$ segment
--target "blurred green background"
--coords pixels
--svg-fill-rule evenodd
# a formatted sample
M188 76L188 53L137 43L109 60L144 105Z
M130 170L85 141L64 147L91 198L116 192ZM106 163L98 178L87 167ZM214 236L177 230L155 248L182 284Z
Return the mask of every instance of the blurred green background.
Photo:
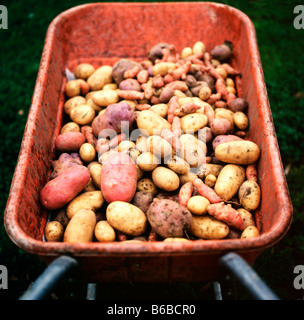
M304 29L296 30L293 24L296 15L293 8L302 1L234 1L215 1L236 7L248 15L255 25L260 53L272 112L289 189L294 209L293 223L288 233L279 243L263 252L252 266L266 283L284 300L304 299L304 290L296 290L293 285L295 275L293 270L296 265L304 265L304 214L303 210L304 198L304 188L301 181L304 176L304 143L302 137L304 130ZM15 0L0 2L8 8L8 30L0 30L1 56L0 79L1 83L0 90L0 168L1 172L0 187L1 224L0 229L0 264L7 267L9 275L8 290L0 289L0 299L17 299L46 267L37 257L18 249L8 237L3 225L3 216L30 106L47 28L53 19L61 12L72 7L87 2L70 0L62 1ZM183 283L165 286L153 285L145 285L145 289L149 291L149 298L177 299L184 297L186 292L189 299L205 299L205 284L191 284ZM142 286L127 284L109 288L109 297L139 299L142 294ZM241 293L238 299L247 299Z

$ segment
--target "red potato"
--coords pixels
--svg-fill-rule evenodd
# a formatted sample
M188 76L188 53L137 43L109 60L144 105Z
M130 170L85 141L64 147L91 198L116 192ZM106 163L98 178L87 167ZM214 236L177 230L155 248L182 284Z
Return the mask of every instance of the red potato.
M77 165L66 170L55 178L47 183L43 188L40 193L40 200L43 207L48 210L56 210L61 208L69 202L79 194L85 187L88 183L90 178L90 172L88 168L82 165Z
M165 199L160 200L155 197L147 212L147 217L153 231L154 231L159 235L164 238L173 237L183 237L185 231L189 230L192 224L192 215L188 209L176 202L171 200Z
M56 150L60 152L74 152L78 151L80 147L86 140L85 136L80 132L65 132L67 133L60 134L56 137L55 144Z
M119 201L130 202L134 196L136 191L137 183L137 169L135 164L131 158L125 153L115 152L109 156L105 162L102 167L101 174L101 182L100 180L101 190L105 200L109 203L115 201Z

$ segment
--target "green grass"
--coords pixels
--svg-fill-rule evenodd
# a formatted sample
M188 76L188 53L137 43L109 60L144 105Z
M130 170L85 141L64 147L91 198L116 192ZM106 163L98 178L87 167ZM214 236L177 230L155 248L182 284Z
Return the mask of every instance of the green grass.
M304 263L304 219L303 215L304 193L303 187L304 169L302 162L304 158L304 138L302 141L304 110L304 90L303 85L304 57L303 53L304 43L304 29L296 30L293 26L294 15L293 8L301 1L218 1L238 8L247 14L255 25L268 94L284 167L291 163L291 169L287 179L294 208L294 221L286 237L276 245L261 254L254 265L255 269L282 299L301 299L304 295L303 290L294 290L293 285L293 269L295 265ZM1 195L0 202L2 219L17 159L38 70L47 27L58 14L70 7L85 3L84 1L60 1L17 0L1 2L7 6L9 14L9 30L0 30L1 53L0 66L1 89L0 94L0 167L1 172L0 189ZM17 299L20 294L41 272L45 266L38 258L19 249L13 244L6 234L3 224L0 224L0 263L8 267L10 280L8 290L0 290L0 298L9 299Z

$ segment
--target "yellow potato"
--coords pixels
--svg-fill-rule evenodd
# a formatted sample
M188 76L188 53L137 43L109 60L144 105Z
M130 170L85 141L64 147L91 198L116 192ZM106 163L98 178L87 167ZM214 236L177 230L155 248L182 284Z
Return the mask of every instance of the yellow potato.
M112 82L112 67L110 66L104 65L95 70L93 74L87 79L87 83L89 84L91 91L95 91L103 89L104 85Z
M210 174L216 176L214 177L218 177L219 174L223 167L222 165L208 163L204 163L198 168L197 172L196 172L199 178L203 179L209 175Z
M244 130L247 129L249 121L248 118L243 112L239 111L237 112L235 112L233 116L234 122L234 123L240 130Z
M100 182L102 166L100 163L95 163L89 168L92 180L95 187L99 190L100 190Z
M201 41L197 41L197 43L196 41L192 48L193 52L193 54L204 54L206 50L206 48L205 44Z
M92 97L93 102L97 105L103 107L107 107L109 104L113 104L118 102L119 100L119 96L117 90L108 90L110 89L104 90L104 89L95 92Z
M186 115L182 117L181 118L181 126L182 130L185 134L187 133L191 133L189 134L196 132L206 126L208 122L208 120L207 116L201 113L194 113Z
M46 225L45 230L45 237L48 242L57 242L62 241L64 231L64 227L63 226L60 222L56 221L51 221Z
M160 135L162 129L167 128L171 129L171 124L165 119L154 112L149 110L145 110L140 112L139 113L136 120L138 128L142 131L143 135L147 136L150 135L150 136L155 135Z
M71 219L68 224L64 233L63 241L68 243L89 242L93 241L94 230L96 223L96 215L92 210L82 209L77 212Z
M184 47L182 50L181 54L181 58L184 59L187 57L192 55L193 53L192 48L190 47Z
M82 104L84 105L79 105L73 108L70 112L70 117L72 121L80 125L85 125L91 123L95 116L95 110L90 106L86 104Z
M103 88L103 90L116 90L118 89L118 85L115 83L107 83L109 84L105 84Z
M200 238L209 240L214 239L222 239L226 237L228 235L229 231L229 227L224 223L215 219L215 218L205 215L201 216L193 216L193 220L191 228L190 227L190 232L195 236Z
M237 211L240 215L244 222L246 226L255 226L255 222L253 216L250 212L243 208L239 208L238 210L237 208Z
M136 160L136 163L139 167L141 169L144 171L151 171L153 170L161 163L159 158L152 153L150 152L144 152L138 156Z
M202 141L199 140L194 136L190 134L184 134L180 136L179 141L180 139L181 148L179 153L179 157L180 157L186 161L191 167L198 167L204 163L205 161L206 154L207 150L206 144Z
M152 193L155 195L157 194L158 190L154 182L149 178L143 178L139 180L137 184L137 191L142 191Z
M165 167L159 166L153 170L152 173L152 179L155 185L159 188L166 191L173 191L178 189L180 183L179 176L172 170Z
M148 151L147 142L147 137L146 137L142 135L141 135L136 139L135 148L141 152L139 153L142 153Z
M189 211L193 214L198 215L203 215L207 213L207 208L210 204L209 200L202 196L198 195L196 196L192 196L189 200L187 204L187 207Z
M90 177L89 181L85 187L84 186L83 192L96 191L95 184L94 186L93 179Z
M212 174L208 174L205 178L205 181L204 181L206 185L212 188L213 188L216 183L217 179L217 177Z
M174 238L168 237L170 238L166 238L162 241L165 242L184 242L189 241L189 240L185 238L181 238L175 237Z
M168 105L163 103L159 104L152 105L152 106L149 110L153 112L154 112L160 116L164 118L166 118L168 114Z
M88 63L82 63L78 65L77 65L74 70L74 74L76 78L84 79L85 80L91 76L94 72L95 70L94 66Z
M137 181L138 181L143 177L144 173L145 172L141 169L140 168L137 164L136 166L137 172Z
M245 169L241 166L232 164L228 164L223 167L218 176L214 187L215 192L223 199L226 201L230 200L238 191L241 185L245 180Z
M177 156L173 156L172 158L168 159L167 164L169 168L178 174L186 175L190 170L190 165L183 159Z
M145 232L147 228L148 222L147 218L143 211L134 205L126 202L118 201L114 201L108 205L106 212L106 217L108 222L113 228L131 236L137 236L141 235Z
M173 150L171 144L167 141L159 136L154 135L147 138L147 147L150 152L156 156L162 159L170 157L172 157L173 153Z
M78 124L74 122L69 122L67 123L63 126L61 130L61 134L65 133L66 132L80 132L80 128Z
M119 152L128 151L135 147L135 143L132 141L128 140L124 140L120 142L118 146L118 150Z
M88 99L87 98L86 104L90 106L94 109L94 111L98 113L103 110L103 107L100 106L95 103L94 102L92 98Z
M137 159L137 157L141 154L139 150L134 147L135 148L130 149L128 152L128 153L132 160L136 163Z
M215 147L215 155L217 159L224 162L234 164L246 165L255 163L259 159L260 155L260 149L257 144L251 141L232 141L228 142L222 143Z
M96 156L96 151L93 145L89 143L85 143L83 144L82 144L79 150L79 155L80 157L83 161L88 163L94 161L94 160Z
M234 112L231 111L231 110L224 108L216 108L215 111L215 118L221 119L225 119L229 120L233 129L234 123Z
M179 175L180 183L181 186L186 183L188 182L192 182L198 177L195 173L190 171L186 174Z
M90 210L94 212L101 207L104 202L104 199L102 194L101 191L97 190L97 191L84 192L76 197L68 204L67 209L67 216L71 219L78 211L82 209L86 209Z
M246 239L258 237L259 236L259 232L257 228L254 226L249 226L245 228L242 233L240 238L242 239Z
M86 104L86 98L85 98L82 96L74 96L66 101L64 105L64 109L65 113L69 115L71 110L78 105Z
M170 71L172 70L172 71L176 69L176 64L172 62L160 62L154 65L152 70L153 76L159 75L164 76Z
M94 230L95 238L96 236L97 241L102 242L108 242L115 241L116 236L114 228L105 220L97 222L97 223Z
M240 204L247 210L249 211L253 211L257 209L260 203L261 192L258 183L252 180L247 180L242 183L242 184L239 189L239 194L238 192Z

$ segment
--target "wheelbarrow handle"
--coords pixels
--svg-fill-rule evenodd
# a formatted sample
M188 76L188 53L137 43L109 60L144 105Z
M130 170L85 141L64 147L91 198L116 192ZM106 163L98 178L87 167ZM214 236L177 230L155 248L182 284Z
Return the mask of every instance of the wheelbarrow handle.
M230 274L234 276L234 277L252 297L257 300L280 300L278 296L271 290L259 276L243 258L239 255L233 252L231 252L221 257L219 261L219 266L222 273Z
M49 264L48 266L29 288L18 300L42 300L46 298L50 294L52 289L59 283L59 281L73 269L74 269L78 266L78 262L74 258L67 256L60 256Z

